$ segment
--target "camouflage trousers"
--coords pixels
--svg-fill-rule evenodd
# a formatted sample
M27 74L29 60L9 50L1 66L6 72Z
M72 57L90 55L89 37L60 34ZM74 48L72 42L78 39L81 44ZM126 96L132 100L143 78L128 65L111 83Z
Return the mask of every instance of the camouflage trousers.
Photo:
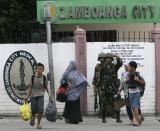
M99 87L98 91L99 101L100 113L101 116L102 108L102 92Z
M107 115L112 116L114 113L114 94L106 93L107 92L102 92L101 99L101 107L102 119L105 119Z

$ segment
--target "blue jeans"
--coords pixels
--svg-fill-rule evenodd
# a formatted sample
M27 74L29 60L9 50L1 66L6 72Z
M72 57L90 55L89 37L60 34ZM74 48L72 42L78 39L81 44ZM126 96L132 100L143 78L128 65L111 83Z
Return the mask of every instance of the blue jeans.
M138 93L129 93L130 103L132 108L140 108L140 96L141 96L140 92L136 92Z

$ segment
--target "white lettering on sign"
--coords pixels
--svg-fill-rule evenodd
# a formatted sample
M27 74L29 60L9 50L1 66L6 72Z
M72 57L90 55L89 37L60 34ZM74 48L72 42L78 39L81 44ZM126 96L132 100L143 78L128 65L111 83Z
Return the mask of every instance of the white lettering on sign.
M146 43L123 43L119 42L121 43L110 43L103 45L103 52L107 53L111 53L119 55L121 59L122 59L124 63L131 61L136 61L139 66L144 66L145 50L145 46L144 44Z

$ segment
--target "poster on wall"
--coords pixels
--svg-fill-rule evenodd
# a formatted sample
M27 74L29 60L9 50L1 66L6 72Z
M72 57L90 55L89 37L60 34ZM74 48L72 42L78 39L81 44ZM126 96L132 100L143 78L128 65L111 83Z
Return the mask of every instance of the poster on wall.
M103 44L103 52L107 53L111 53L116 54L123 60L123 63L126 63L130 61L136 61L138 64L138 66L144 66L145 60L144 62L145 58L145 43L134 43L121 42L117 43L111 43Z

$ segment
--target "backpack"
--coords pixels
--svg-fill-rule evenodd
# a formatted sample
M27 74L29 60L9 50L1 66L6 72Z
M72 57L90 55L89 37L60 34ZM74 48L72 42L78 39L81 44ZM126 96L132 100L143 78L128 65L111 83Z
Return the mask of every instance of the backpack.
M43 75L43 76L43 87L46 88L46 84L45 86L47 79L45 75ZM32 75L31 82L32 80L32 85L30 86L33 86L35 77L35 75Z
M135 72L137 73L131 74L128 75L129 79L127 82L128 86L128 88L134 89L138 87L140 85L133 79L138 76L139 78L139 73Z
M135 89L135 88L139 87L140 89L141 98L144 94L145 90L145 88L146 84L143 85L138 83L135 81L134 82L134 77L138 77L140 80L144 80L140 77L139 72L135 72L134 74L130 75L130 78L128 79L130 79L127 83L129 88Z
M145 91L146 83L144 85L140 84L139 85L141 97L143 96ZM140 77L139 78L140 80L144 80Z
M59 87L57 91L56 92L56 100L59 102L65 102L67 98L67 89L68 85L67 82L65 83Z
M50 99L45 111L46 119L51 122L56 122L57 116L57 109L53 101Z

